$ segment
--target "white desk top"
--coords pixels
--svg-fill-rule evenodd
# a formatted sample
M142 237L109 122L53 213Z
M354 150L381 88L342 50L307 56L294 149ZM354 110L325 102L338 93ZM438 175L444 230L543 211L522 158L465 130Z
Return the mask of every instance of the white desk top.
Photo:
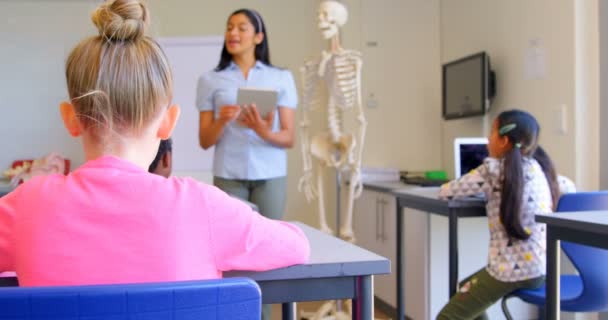
M587 232L594 232L608 235L608 211L583 211L579 212L562 212L547 214L537 214L535 219L539 222L545 223L549 226L555 226L577 231Z
M347 242L322 232L305 224L298 222L293 222L303 230L310 242L311 251L311 255L308 263L263 272L241 271L231 271L223 274L228 277L238 277L240 276L249 277L255 280L275 280L317 278L349 276L385 274L390 273L390 261L386 258Z

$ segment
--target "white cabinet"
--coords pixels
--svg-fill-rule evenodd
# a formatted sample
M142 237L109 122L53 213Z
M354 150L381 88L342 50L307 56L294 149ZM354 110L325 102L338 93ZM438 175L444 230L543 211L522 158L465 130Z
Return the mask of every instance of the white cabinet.
M378 201L377 199L378 193L370 191L364 190L361 195L361 197L357 199L354 205L353 218L353 228L355 236L355 240L357 245L373 252L377 252L377 247L376 242L378 238L378 229L377 225L378 211Z
M387 231L390 227L394 228L394 224L387 223L386 219L394 219L394 213L387 204L390 200L386 194L365 189L360 198L356 200L353 215L353 227L356 239L356 244L364 248L390 259L391 263L391 274L387 275L374 276L374 292L376 296L392 306L395 306L395 285L396 281L395 272L395 243L389 243L388 237L395 233Z
M382 192L365 189L360 198L355 202L353 224L356 240L356 244L391 260L391 275L374 276L374 288L375 296L396 309L396 198L387 192ZM426 319L428 311L427 305L428 295L428 260L427 256L428 248L428 215L421 212L411 213L407 211L404 217L405 236L404 243L404 254L407 258L405 262L405 276L406 314L412 319Z
M391 274L375 277L375 283L376 295L385 302L392 306L396 306L396 229L396 219L395 215L396 201L394 197L387 194L379 193L376 198L377 202L377 212L375 221L377 230L376 249L376 253L387 258L391 261Z
M429 296L431 289L429 285L429 222L430 216L428 213L413 209L405 208L402 213L404 218L404 240L403 244L404 248L405 266L405 309L406 315L413 319L434 319L429 316Z

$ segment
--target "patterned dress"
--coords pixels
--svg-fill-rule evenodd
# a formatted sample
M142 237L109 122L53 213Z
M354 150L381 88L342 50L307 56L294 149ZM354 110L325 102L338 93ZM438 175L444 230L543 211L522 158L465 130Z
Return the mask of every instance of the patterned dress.
M507 282L521 281L543 276L545 272L546 256L546 225L535 222L535 214L552 212L552 198L549 184L538 162L532 158L524 157L522 161L522 165L524 176L524 184L523 197L520 220L524 228L531 236L525 240L510 238L500 220L501 188L503 176L503 160L492 158L485 159L483 164L457 180L452 181L442 186L440 193L441 198L447 199L484 194L487 200L486 206L490 236L488 260L486 269L490 275L500 281Z

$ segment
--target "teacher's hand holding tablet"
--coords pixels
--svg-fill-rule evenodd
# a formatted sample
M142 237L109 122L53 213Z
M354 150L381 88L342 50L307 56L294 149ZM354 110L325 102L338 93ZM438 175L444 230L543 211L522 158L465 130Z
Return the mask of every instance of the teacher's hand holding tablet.
M220 109L219 113L218 120L219 121L226 123L230 122L238 117L241 112L241 107L238 105L223 105Z
M243 106L239 119L239 123L255 131L259 136L263 138L265 134L271 131L275 112L268 112L265 118L262 118L257 108L256 104L249 104Z

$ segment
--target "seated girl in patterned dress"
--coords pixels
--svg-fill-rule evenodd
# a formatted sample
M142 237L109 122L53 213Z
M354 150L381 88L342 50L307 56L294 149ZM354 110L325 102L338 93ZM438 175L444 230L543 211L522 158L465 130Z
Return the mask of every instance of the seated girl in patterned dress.
M559 198L560 192L555 169L548 155L538 146L539 124L531 114L518 110L509 110L501 113L494 121L488 144L489 157L476 169L458 179L441 186L440 198L458 198L483 193L488 201L486 206L490 236L488 260L487 265L463 281L459 286L459 290L441 311L436 319L488 319L485 310L498 300L513 291L522 288L536 288L542 285L545 279L546 247L546 226L535 222L535 215L541 213L549 213L553 211Z

